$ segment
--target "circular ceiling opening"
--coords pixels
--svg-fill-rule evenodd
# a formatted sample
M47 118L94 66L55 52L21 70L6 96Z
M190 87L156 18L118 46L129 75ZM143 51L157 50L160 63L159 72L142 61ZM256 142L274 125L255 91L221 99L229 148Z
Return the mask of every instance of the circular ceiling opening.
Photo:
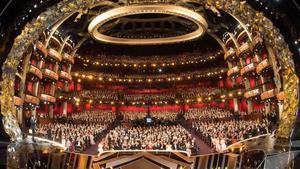
M149 5L145 6L127 6L114 9L103 13L94 18L89 25L88 30L92 37L98 41L108 43L132 45L144 45L163 44L176 43L195 39L200 37L205 33L208 26L206 20L198 13L182 7L173 5Z

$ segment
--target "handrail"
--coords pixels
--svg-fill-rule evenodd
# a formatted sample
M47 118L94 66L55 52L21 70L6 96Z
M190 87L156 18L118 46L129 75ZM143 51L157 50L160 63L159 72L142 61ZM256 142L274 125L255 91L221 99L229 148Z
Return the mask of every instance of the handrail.
M247 141L255 139L262 137L273 135L270 133L266 133L268 134L264 134L253 137L246 139L240 141L235 143L228 146L227 146L225 150L229 150L230 148L235 146L236 145L240 144Z
M156 152L165 153L163 152L168 153L183 153L189 156L190 158L191 154L189 152L181 150L104 150L106 151L99 152L98 155L99 157L101 154L108 153L115 153L130 152Z

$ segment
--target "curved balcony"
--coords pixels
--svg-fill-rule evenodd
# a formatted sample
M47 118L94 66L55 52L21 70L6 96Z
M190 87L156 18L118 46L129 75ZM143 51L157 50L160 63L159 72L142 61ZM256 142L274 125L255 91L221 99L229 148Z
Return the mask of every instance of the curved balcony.
M271 67L271 66L268 59L265 59L259 63L256 68L256 70L257 74L261 74L262 72L262 71L266 70L266 69Z
M40 99L38 97L30 95L26 94L28 95L25 95L25 102L31 104L35 105L39 105L40 101Z
M14 96L14 104L15 106L19 106L23 105L23 101L20 97Z
M72 81L72 76L68 73L64 71L60 71L60 78L67 81Z
M64 61L68 62L72 64L74 64L75 60L74 62L74 57L67 53L64 53L62 56L62 61Z
M237 37L237 40L240 41L246 36L247 36L247 32L244 30L240 32Z
M231 77L232 76L238 75L239 73L239 67L237 66L234 67L228 70L227 75L227 76Z
M225 52L224 57L225 60L229 59L235 56L235 50L232 48L229 49L229 50Z
M285 98L285 93L282 91L276 94L277 101L278 100L279 101L283 101Z
M45 78L48 78L53 80L56 81L58 80L58 74L53 71L48 69L44 69L43 72Z
M244 97L247 99L257 96L260 94L260 89L255 89L248 91L244 93Z
M233 43L232 37L231 39L230 37L226 40L225 45L228 47L230 47Z
M241 57L249 53L250 53L251 49L251 45L248 43L244 43L237 49L236 54L238 57Z
M240 74L243 76L247 75L252 72L255 72L256 68L254 63L251 63L247 65L241 69Z
M48 52L46 48L42 42L38 41L35 43L36 50L35 50L40 57L44 57L42 56L47 57L48 56Z
M258 50L262 48L263 44L263 39L259 33L253 38L252 42L253 50L257 51Z
M61 41L56 37L52 35L50 40L56 45L56 46L61 47Z
M46 102L55 103L56 102L56 98L50 95L46 94L41 94L40 99L41 101Z
M37 77L37 78L42 79L43 75L41 71L41 70L36 67L32 65L30 65L29 72L30 73Z
M52 48L50 48L48 53L48 57L52 58L53 59L58 62L60 62L62 59L62 57L60 53L54 49Z
M266 91L261 94L261 100L264 100L269 99L275 96L275 90L273 89Z
M65 44L65 48L66 47L71 51L73 48L74 47L70 44L71 43L67 41Z

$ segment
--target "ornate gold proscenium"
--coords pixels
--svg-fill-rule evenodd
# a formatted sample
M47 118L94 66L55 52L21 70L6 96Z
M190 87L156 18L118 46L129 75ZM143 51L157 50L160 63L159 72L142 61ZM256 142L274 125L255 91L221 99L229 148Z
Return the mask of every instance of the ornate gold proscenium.
M118 44L135 45L142 45L161 44L174 43L186 41L195 39L200 37L205 34L207 29L208 25L206 21L200 14L186 8L178 6L172 5L163 5L148 5L130 6L126 6L113 9L98 15L97 17L92 20L88 27L89 32L93 38L101 42ZM124 17L130 17L144 14L160 14L164 15L175 16L179 18L182 18L192 23L198 27L194 30L186 33L182 35L166 37L144 38L135 38L117 37L108 35L101 32L105 24L113 22L113 21L118 22L116 19Z

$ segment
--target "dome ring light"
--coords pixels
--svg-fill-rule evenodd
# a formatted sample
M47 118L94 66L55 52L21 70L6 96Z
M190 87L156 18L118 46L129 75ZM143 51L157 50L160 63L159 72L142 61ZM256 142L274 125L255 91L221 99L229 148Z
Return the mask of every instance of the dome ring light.
M140 5L136 6L125 6L116 8L105 12L99 15L92 20L88 27L88 30L90 34L95 40L106 43L118 44L129 45L143 45L164 44L175 43L192 40L200 37L204 35L208 27L208 25L204 17L203 17L198 13L183 7L174 5ZM106 23L115 19L126 16L136 15L139 14L164 14L176 16L181 17L190 21L197 25L197 29L192 32L177 36L158 38L149 38L145 39L131 38L123 38L115 37L103 34L99 32L99 27L100 29Z

